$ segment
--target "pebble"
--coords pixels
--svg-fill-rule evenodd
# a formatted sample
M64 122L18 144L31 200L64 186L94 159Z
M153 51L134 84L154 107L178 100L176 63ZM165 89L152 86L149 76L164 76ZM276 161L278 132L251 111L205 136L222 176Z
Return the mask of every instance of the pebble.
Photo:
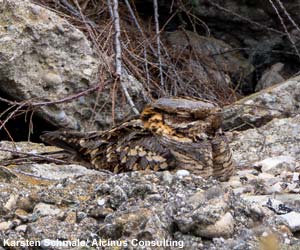
M39 15L41 11L41 8L35 5L31 6L31 12L35 15Z
M289 227L292 232L296 232L300 230L300 213L292 211L292 212L286 214L280 215L288 224Z
M283 192L283 190L284 190L282 185L284 184L282 182L279 182L275 183L275 184L271 186L266 188L266 192L264 193L268 194L279 193Z
M61 213L61 210L56 207L52 205L43 203L38 203L34 208L33 212L42 216L46 216L51 215L49 216L57 215Z
M293 183L289 183L287 186L286 191L295 193L299 193L300 191L299 184L295 182Z
M258 176L257 180L262 181L262 183L263 183L267 186L271 186L281 181L281 178L278 177L268 173L260 173Z
M5 208L10 211L11 210L16 206L18 198L19 198L19 195L13 194L11 194L9 199L4 206L4 208Z
M296 161L295 163L295 158L290 156L286 156L282 155L284 156L273 157L267 158L255 164L262 167L262 169L261 167L262 172L269 173L275 175L280 175L281 173L282 172L287 170L290 171L294 171L295 169Z
M182 178L186 176L190 175L190 172L186 170L179 170L176 172L176 176L180 178Z
M75 224L77 221L77 213L74 211L69 211L66 216L65 221L66 222L71 224Z
M234 219L230 212L228 212L222 216L215 224L211 225L209 225L203 229L196 229L196 231L195 233L200 236L208 238L225 237L229 237L233 234L234 230Z
M103 206L106 202L106 201L103 197L102 199L98 199L97 202L97 203L99 206Z
M4 221L6 222L1 222L0 225L0 231L5 231L11 228L12 225L13 227L13 222L11 221Z
M78 41L83 39L83 35L79 32L74 30L70 35L70 39L74 41Z
M172 183L173 179L173 175L168 171L164 171L162 177L164 183L168 185L170 185Z
M293 174L292 181L295 182L299 182L300 181L299 176L300 174L298 172L294 172Z
M27 221L29 217L29 214L25 211L21 209L16 209L15 214L17 217L18 218L22 220L23 221Z
M21 226L17 226L15 229L16 231L21 232L26 232L27 228L27 225L19 225Z
M89 69L84 69L83 72L85 75L91 76L93 74L93 70L88 68Z
M21 209L26 211L27 212L32 212L33 208L34 208L34 204L33 199L31 199L28 197L21 197L17 202L17 207Z
M238 180L234 180L232 181L231 181L228 183L228 187L229 186L233 188L237 188L242 186L242 183Z
M61 77L57 74L50 72L47 73L42 77L45 82L52 85L57 85L62 84L63 81Z

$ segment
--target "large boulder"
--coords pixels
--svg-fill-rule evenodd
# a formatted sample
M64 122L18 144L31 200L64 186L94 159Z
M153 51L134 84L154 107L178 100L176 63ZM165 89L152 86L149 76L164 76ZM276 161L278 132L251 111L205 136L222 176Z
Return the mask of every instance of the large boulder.
M65 98L93 87L102 82L101 87L85 96L63 103L41 106L38 113L44 118L58 127L68 127L73 129L88 130L97 129L112 125L111 108L111 101L113 81L107 82L111 77L107 67L111 63L111 59L104 55L99 56L93 50L90 43L84 34L67 21L51 11L25 0L0 0L0 7L0 63L0 91L17 101L32 100L32 102L47 101L53 101ZM126 98L120 98L116 93L115 120L119 121L132 112L130 106L126 104ZM127 74L124 80L130 94L134 97L140 95L142 86L132 77ZM99 67L107 69L101 71L101 75L98 75Z
M263 125L275 118L282 118L294 116L299 113L300 91L300 77L298 76L279 84L275 85L256 93L246 97L228 106L224 107L223 114L224 120L223 127L225 130L236 129L242 130L254 127L258 127Z

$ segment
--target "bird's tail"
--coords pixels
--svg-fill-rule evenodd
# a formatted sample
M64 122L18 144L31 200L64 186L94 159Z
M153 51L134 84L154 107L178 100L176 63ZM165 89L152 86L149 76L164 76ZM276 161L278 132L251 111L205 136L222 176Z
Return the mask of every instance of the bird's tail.
M75 131L73 132L62 130L59 130L51 132L46 132L40 136L41 140L46 143L55 146L62 148L71 153L73 153L78 152L78 151L81 147L80 143L82 139L85 135L84 133Z

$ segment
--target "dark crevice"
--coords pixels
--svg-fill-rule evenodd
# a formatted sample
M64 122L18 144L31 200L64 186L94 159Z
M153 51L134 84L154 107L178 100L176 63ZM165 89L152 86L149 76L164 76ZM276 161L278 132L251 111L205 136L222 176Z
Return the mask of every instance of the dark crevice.
M5 140L11 141L11 136L14 142L23 141L27 141L30 137L30 141L39 143L42 142L39 137L45 131L52 131L57 129L56 127L45 120L35 113L34 112L32 116L32 111L27 112L23 112L23 114L17 116L10 119L5 125L6 129L2 128L0 131L0 141ZM8 112L4 112L11 106L4 102L0 101L0 118L1 124L4 122L14 109L12 109ZM15 101L9 96L2 92L0 92L0 97L13 101ZM32 127L31 129L32 133L29 134L31 123ZM30 124L30 120L32 121Z

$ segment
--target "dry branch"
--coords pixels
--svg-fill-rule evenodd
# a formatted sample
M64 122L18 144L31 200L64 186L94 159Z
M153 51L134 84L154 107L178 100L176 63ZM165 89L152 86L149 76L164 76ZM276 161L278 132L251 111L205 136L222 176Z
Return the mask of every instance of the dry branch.
M115 33L115 67L116 67L115 71L116 77L120 82L122 89L129 104L135 114L139 114L139 112L136 107L131 97L128 92L127 88L124 83L123 79L122 60L121 38L120 20L118 6L118 0L107 0L111 16L112 19L114 23Z
M158 5L157 0L153 0L154 13L155 27L156 35L157 51L157 55L159 63L159 73L161 86L163 87L165 86L164 81L162 65L161 51L160 44L161 44L160 37L159 19L158 9Z
M68 164L68 162L61 160L46 156L34 153L23 152L16 150L5 149L0 147L0 151L4 152L8 152L17 155L23 155L29 157L39 158L51 162L63 164Z

